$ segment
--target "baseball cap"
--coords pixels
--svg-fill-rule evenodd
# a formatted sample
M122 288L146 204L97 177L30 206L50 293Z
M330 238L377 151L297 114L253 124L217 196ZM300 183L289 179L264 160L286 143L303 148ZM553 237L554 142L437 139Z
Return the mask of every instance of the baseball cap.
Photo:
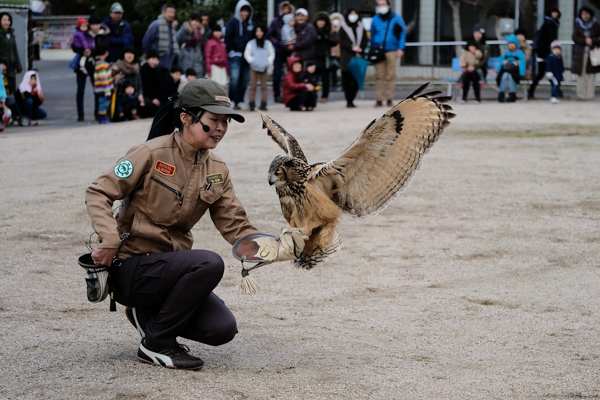
M119 2L116 2L111 5L110 12L123 13L124 11L123 7L122 6Z
M215 114L224 114L241 123L245 122L245 118L239 113L231 108L231 102L226 91L221 84L207 77L194 80L186 84L179 94L182 102L186 107L198 107ZM174 102L174 108L180 107L179 102Z
M304 8L298 8L300 9L296 10L296 15L301 14L305 16L308 16L309 15L307 10Z

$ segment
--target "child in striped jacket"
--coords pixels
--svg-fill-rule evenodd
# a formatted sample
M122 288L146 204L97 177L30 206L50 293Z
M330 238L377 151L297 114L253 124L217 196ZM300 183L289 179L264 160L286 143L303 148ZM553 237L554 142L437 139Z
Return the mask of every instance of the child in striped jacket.
M99 124L110 124L107 116L107 112L114 87L113 83L112 72L110 65L106 60L109 54L108 46L104 45L96 46L96 60L94 76L94 83L95 95L98 99L98 108Z

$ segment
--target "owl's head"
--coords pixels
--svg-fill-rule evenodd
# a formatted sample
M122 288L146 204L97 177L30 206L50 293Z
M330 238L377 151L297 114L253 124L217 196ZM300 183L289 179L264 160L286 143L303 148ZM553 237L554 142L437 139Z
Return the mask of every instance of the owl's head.
M268 181L270 185L274 185L278 190L288 186L292 186L303 185L307 178L307 165L303 161L293 157L283 156L278 156L270 163Z

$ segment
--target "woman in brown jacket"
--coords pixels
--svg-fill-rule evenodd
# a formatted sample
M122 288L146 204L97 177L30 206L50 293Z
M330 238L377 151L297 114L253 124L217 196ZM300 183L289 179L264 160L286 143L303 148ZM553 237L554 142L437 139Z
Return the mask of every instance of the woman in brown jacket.
M594 98L595 84L595 74L600 72L600 66L592 66L590 60L589 54L590 50L600 47L600 25L594 17L594 11L590 8L584 5L579 11L578 17L575 21L574 30L572 37L574 43L571 70L571 72L579 76L577 87L577 98L586 100Z
M163 107L155 118L148 141L129 150L123 159L89 186L86 192L86 205L95 231L98 235L97 248L91 254L96 265L112 265L111 276L115 300L127 307L126 316L142 337L136 357L143 362L181 369L200 369L204 363L201 359L188 354L189 349L176 342L178 336L215 346L230 342L237 332L236 322L232 313L212 291L218 284L224 272L224 263L219 254L206 250L192 250L193 238L191 229L207 211L222 236L231 244L249 234L259 232L249 222L242 204L236 197L229 171L223 160L211 152L226 135L230 118L243 123L245 118L230 107L231 103L224 88L210 79L197 79L187 84L175 100ZM287 230L281 235L290 235L295 249L279 248L279 241L273 239L271 245L279 249L276 261L291 260L303 250L304 242L296 230ZM116 200L121 202L117 219L113 218L113 204Z

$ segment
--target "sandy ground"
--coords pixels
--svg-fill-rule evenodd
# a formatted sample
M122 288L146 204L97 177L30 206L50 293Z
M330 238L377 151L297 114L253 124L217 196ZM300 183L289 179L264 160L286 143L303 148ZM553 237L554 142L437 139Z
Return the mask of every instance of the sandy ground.
M240 265L231 255L230 248L206 218L194 228L195 247L219 251L229 266L217 291L238 318L239 334L231 343L217 348L186 342L207 363L201 372L175 371L140 363L134 357L140 339L122 312L110 313L106 302L94 306L87 302L82 270L75 262L92 230L83 202L85 187L148 134L149 121L72 129L49 129L0 135L0 166L2 170L0 201L0 399L158 399L301 399L600 398L600 160L598 103L566 102L556 107L542 101L501 105L489 102L478 106L454 104L458 117L426 157L422 169L402 196L377 217L361 221L345 216L340 224L344 248L320 268L307 272L283 263L263 268L253 274L262 290L252 297L239 293ZM269 234L285 226L274 190L267 183L267 168L272 158L281 152L260 127L258 114L248 114L247 124L234 124L217 151L229 164L237 192L254 224ZM334 101L310 113L290 113L275 105L269 114L297 137L310 162L328 161L346 147L370 120L381 114L368 102L358 102L359 108L351 111Z

